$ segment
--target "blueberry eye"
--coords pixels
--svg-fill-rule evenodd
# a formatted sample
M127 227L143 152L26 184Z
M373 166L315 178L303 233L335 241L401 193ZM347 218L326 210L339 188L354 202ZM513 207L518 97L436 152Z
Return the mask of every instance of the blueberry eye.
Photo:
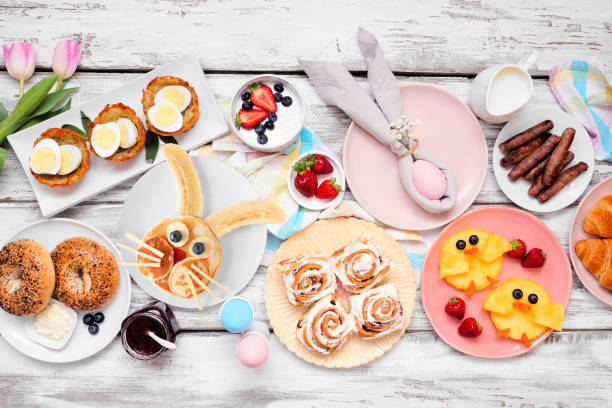
M523 297L523 293L521 289L515 289L512 294L515 299L521 299Z
M478 236L476 235L471 235L469 238L469 243L473 245L474 245L478 244L479 240Z
M456 245L457 249L461 250L465 249L466 245L466 242L464 240L460 240L456 242Z
M536 304L538 301L538 296L535 294L530 294L528 297L528 301L532 304Z
M175 230L170 233L169 237L172 242L180 242L182 238L182 235L180 231Z
M192 247L193 254L200 255L205 252L205 247L203 243L197 242Z

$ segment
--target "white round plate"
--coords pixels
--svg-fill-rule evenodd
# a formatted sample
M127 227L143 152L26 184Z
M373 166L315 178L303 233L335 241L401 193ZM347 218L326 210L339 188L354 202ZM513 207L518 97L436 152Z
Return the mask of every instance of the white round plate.
M120 241L133 247L138 245L124 238L126 231L141 238L154 226L166 218L178 216L178 193L176 183L166 161L150 170L137 181L127 196L122 211L118 228L118 236ZM202 305L206 307L218 304L237 293L246 286L256 272L264 253L267 235L266 224L243 227L233 231L220 238L223 255L221 264L215 276L216 280L229 288L224 290L214 285L210 285L222 299L217 299L204 291L199 295ZM195 156L191 156L200 179L204 205L204 217L229 205L259 199L258 194L245 177L235 169L217 160ZM161 289L139 272L138 267L128 267L130 274L140 287L153 297L174 307L197 309L196 301L188 299L173 295ZM134 253L121 249L124 259L128 262L135 262L137 257Z
M91 312L77 311L78 318L77 327L65 347L59 350L53 350L35 342L27 336L25 331L24 317L14 316L0 309L0 333L5 340L19 351L35 359L55 363L63 363L77 361L92 356L104 348L115 338L120 330L121 323L128 313L131 296L131 287L130 278L125 268L120 265L120 284L116 295L107 306L94 312L100 311L104 313L106 319L100 325L100 329L97 335L89 334L87 326L82 323L82 319L85 314ZM93 240L105 246L115 256L117 263L121 261L120 253L112 242L101 232L94 228L73 220L57 218L48 220L43 220L27 226L16 232L7 242L13 241L21 238L27 238L37 241L50 252L62 241L71 237L82 236Z
M500 131L493 149L493 168L496 179L501 189L507 197L517 205L529 211L543 213L557 211L571 204L585 191L592 177L594 166L594 152L591 140L583 126L574 118L556 105L528 105L518 116L507 123ZM499 149L499 144L542 121L547 120L552 120L554 124L551 134L561 135L566 128L571 127L575 129L576 133L570 149L575 154L575 158L565 168L571 167L582 160L589 165L588 169L548 201L542 204L535 198L528 195L531 183L522 178L513 183L506 177L513 167L501 168L500 161L503 155Z

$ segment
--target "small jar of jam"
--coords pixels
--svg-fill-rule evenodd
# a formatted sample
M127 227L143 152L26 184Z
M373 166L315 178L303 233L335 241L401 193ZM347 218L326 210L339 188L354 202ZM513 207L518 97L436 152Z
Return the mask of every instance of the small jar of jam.
M161 338L171 342L175 342L179 329L177 322L173 313L167 304L158 301L149 304L125 318L121 327L122 343L126 351L133 357L142 360L153 359L162 353L167 350L147 334L149 330Z

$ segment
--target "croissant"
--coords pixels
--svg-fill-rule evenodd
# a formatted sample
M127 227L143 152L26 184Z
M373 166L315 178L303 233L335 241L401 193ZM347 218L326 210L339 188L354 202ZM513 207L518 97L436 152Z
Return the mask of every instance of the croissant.
M594 274L599 281L600 285L608 289L612 290L612 239L586 239L577 242L574 249L578 257L580 258L587 270Z
M588 233L606 238L612 238L612 195L607 195L599 200L596 204L587 214L583 222L583 228Z

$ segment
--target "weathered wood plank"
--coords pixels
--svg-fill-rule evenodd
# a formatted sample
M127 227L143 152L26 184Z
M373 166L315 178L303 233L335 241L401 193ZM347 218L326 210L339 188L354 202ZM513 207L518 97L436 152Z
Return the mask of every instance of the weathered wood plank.
M398 72L475 73L499 61L516 62L533 48L542 54L534 73L545 74L560 59L578 56L611 65L612 19L601 0L585 0L577 4L547 0L535 2L525 0L512 2L511 8L505 0L482 1L384 1L366 9L361 0L311 1L290 0L279 2L249 0L173 1L145 0L133 2L119 0L79 2L75 4L50 0L5 0L0 3L0 43L28 40L38 44L40 66L49 67L54 46L58 39L66 36L78 39L83 45L82 67L86 69L119 70L145 69L160 65L188 52L196 54L204 67L210 70L255 70L298 71L297 57L342 60L351 70L364 70L364 64L355 42L355 30L360 24L376 33L394 70Z
M503 360L490 360L470 358L453 350L431 333L409 333L387 354L373 363L351 370L330 370L307 364L293 355L272 335L270 359L259 369L244 368L235 357L235 346L238 336L225 334L184 333L178 336L178 349L149 362L135 361L125 353L118 338L96 356L84 361L60 366L43 363L24 357L0 339L0 354L4 358L0 367L0 398L4 406L34 407L43 406L52 408L86 406L93 408L115 406L136 407L201 406L230 407L317 407L324 406L345 407L380 406L391 407L408 406L431 407L466 406L475 407L534 407L609 406L612 402L608 379L612 364L612 356L609 352L612 333L595 331L555 334L539 347L522 357Z

